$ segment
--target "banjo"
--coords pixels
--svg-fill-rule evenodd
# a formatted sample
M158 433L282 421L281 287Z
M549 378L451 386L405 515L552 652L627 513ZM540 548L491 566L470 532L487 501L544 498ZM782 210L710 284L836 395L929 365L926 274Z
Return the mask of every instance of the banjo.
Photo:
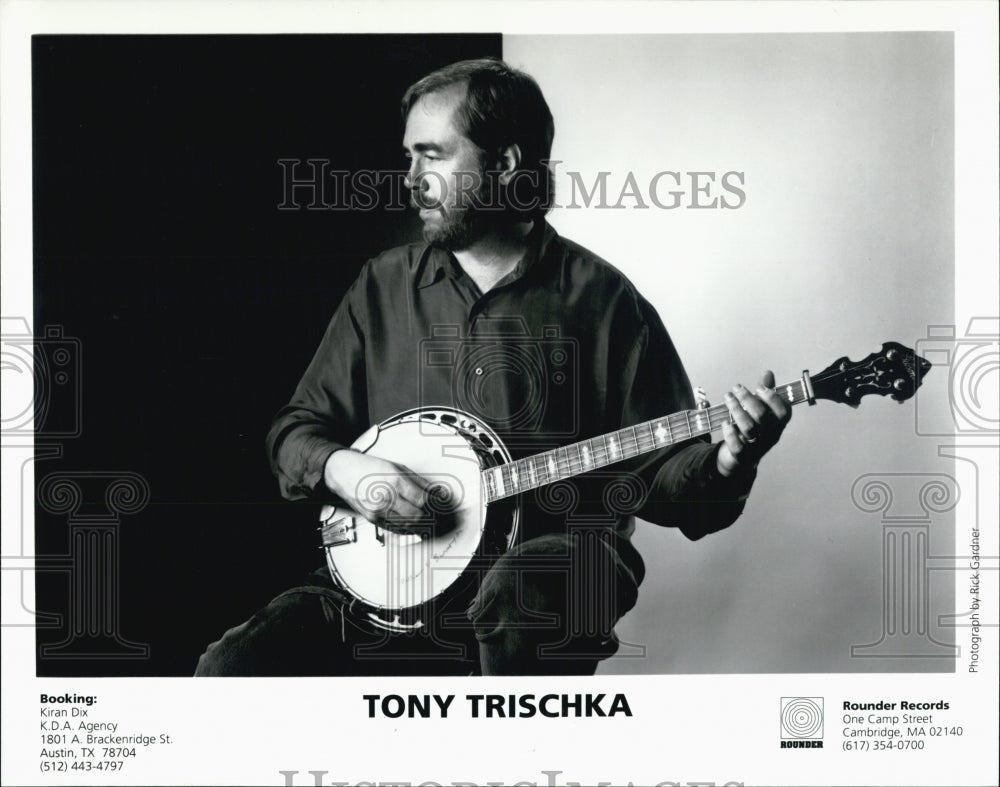
M449 407L427 407L406 411L370 428L350 447L403 466L429 480L427 516L407 524L405 533L389 530L342 505L325 505L320 515L322 544L333 580L353 602L351 607L378 627L393 631L412 631L425 626L439 604L475 586L477 578L517 541L522 493L712 432L733 420L726 405L709 406L705 402L697 409L682 411L514 461L490 425L474 415ZM897 342L887 342L880 350L855 363L844 356L816 375L804 371L798 380L775 387L778 394L790 405L826 399L856 407L866 394L888 395L900 403L913 396L931 363ZM357 498L380 502L394 493L386 477L368 477L357 490Z

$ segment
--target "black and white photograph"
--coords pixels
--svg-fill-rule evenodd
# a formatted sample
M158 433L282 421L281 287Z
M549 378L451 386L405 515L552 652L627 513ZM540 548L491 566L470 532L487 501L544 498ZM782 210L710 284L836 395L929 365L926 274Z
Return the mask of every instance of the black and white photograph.
M334 3L309 26L309 3L288 20L244 24L227 15L203 25L30 25L5 64L5 90L27 100L19 115L5 109L4 297L4 637L18 661L4 670L4 738L24 741L3 783L474 783L988 784L996 750L997 527L995 511L1000 363L995 216L996 151L961 143L995 139L996 103L980 114L997 69L970 20L997 18L995 6L971 3L921 19L852 11L849 24L731 25L637 10L627 26L606 8L563 30L545 23L569 8L541 3L537 20L513 2L495 22L444 3L426 9L455 18L414 24ZM493 754L436 750L435 739L500 743ZM983 49L991 70L980 85L969 73ZM4 5L7 36L23 3ZM10 169L10 148L25 144L21 169Z

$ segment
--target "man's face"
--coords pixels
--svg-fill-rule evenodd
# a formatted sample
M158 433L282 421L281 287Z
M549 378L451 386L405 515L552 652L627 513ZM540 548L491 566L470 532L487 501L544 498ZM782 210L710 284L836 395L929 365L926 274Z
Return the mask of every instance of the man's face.
M486 226L485 215L474 204L484 205L487 188L481 151L455 127L452 119L455 108L462 96L461 88L428 94L419 99L408 115L403 141L405 154L410 162L407 184L411 191L411 203L418 209L424 225L423 233L426 240L455 251L464 249L484 234Z

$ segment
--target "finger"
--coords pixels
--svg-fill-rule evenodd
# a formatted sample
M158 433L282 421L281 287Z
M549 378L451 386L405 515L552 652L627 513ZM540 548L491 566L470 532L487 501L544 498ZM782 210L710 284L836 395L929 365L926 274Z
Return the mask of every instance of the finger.
M762 375L758 383L759 387L774 389L775 385L775 380L773 372L770 370L765 370Z
M425 510L427 505L428 491L431 484L421 477L414 474L400 475L397 481L396 488L400 499L410 504L419 510Z
M743 408L739 400L730 392L725 393L725 400L733 420L733 423L738 431L752 441L756 439L756 434L757 424Z
M420 509L410 501L401 493L400 487L404 485L399 475L378 473L364 478L357 485L355 503L368 519L375 521L381 521L394 513L404 512L410 516L420 513Z
M737 459L744 448L744 443L736 429L732 424L724 424L722 428L722 432L724 444L728 448L734 459Z
M424 508L416 505L404 498L400 497L394 501L394 504L386 516L387 519L401 520L416 520L427 517L427 513Z
M764 417L768 414L768 407L762 402L752 393L740 384L734 387L733 391L741 406L754 421L759 424Z
M434 482L404 466L398 466L401 471L401 477L409 481L424 490L430 487Z
M784 398L782 397L772 388L761 386L757 388L757 395L766 405L779 422L785 423L791 418L791 408Z

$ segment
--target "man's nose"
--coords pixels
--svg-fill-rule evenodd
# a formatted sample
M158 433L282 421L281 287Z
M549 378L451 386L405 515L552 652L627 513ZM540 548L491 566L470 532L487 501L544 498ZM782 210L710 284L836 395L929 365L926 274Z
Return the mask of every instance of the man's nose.
M407 172L404 178L404 186L408 189L414 189L415 182L421 189L426 187L420 179L421 168L418 160L415 156L411 161Z

